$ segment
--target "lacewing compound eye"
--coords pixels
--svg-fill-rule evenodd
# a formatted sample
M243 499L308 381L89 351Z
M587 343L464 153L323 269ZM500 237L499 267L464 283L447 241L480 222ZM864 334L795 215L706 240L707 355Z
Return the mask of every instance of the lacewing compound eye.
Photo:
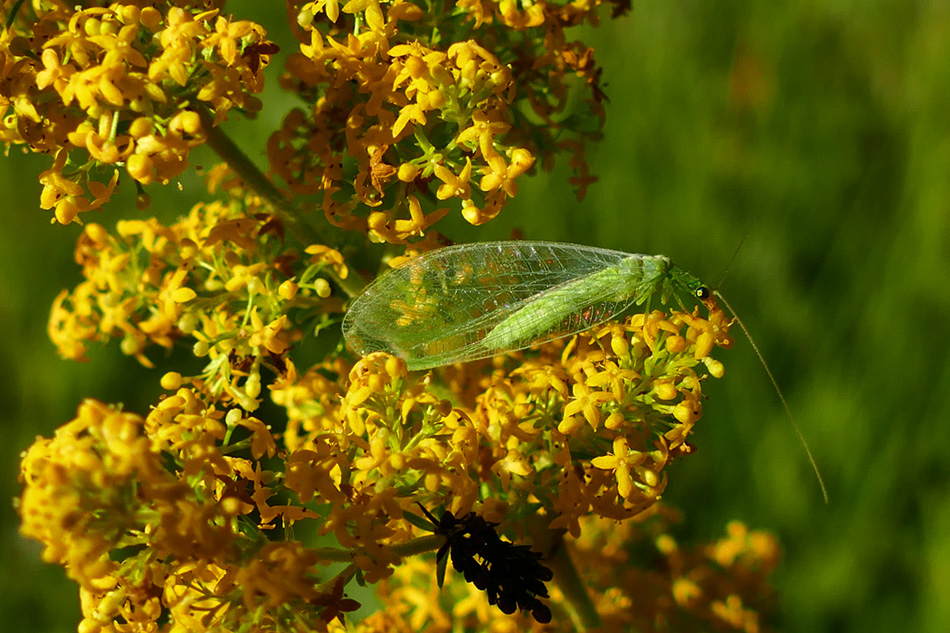
M377 278L352 303L343 321L343 332L351 348L361 355L382 351L403 358L411 371L485 358L583 332L620 315L634 305L648 305L655 296L664 304L673 296L706 300L712 295L697 278L678 268L667 257L633 254L579 245L547 242L509 241L458 245L428 252Z

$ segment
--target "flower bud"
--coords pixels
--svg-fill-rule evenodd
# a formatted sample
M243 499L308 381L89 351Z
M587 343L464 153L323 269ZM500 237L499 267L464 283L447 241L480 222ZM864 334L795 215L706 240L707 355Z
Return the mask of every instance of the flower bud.
M160 383L162 388L168 391L175 391L181 387L182 383L182 377L180 373L176 372L168 372L161 378Z

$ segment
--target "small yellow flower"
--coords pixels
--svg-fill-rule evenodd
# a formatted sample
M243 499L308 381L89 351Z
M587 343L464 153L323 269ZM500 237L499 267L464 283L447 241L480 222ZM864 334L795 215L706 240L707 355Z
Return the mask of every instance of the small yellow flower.
M38 88L45 88L51 86L58 92L64 94L64 100L67 106L72 98L71 92L66 96L71 77L76 71L75 67L70 64L65 66L61 64L59 55L54 48L46 48L41 55L41 60L45 69L36 74L36 84Z
M628 446L626 438L620 437L614 441L612 453L594 458L590 461L594 467L606 470L612 470L617 478L618 490L621 496L626 499L631 496L634 486L634 471L646 461L647 454L639 451L631 450ZM647 477L648 481L643 482L650 486L657 485L655 476Z
M215 33L204 39L202 43L205 48L216 48L222 59L229 65L235 65L238 59L241 40L261 28L249 21L231 21L219 15L215 21Z
M673 581L672 592L674 600L680 605L685 608L691 608L697 605L702 595L702 590L693 580L686 578L678 578Z
M457 197L464 200L470 197L469 185L472 169L472 164L470 159L466 157L465 165L458 174L441 165L434 166L434 175L444 183L438 189L436 194L439 200L445 200L452 197Z
M472 116L472 125L458 134L454 142L460 145L465 145L473 148L477 147L481 148L484 157L487 149L489 155L496 136L504 135L511 129L511 125L503 121L491 119L492 114L482 111L476 111Z
M499 11L505 24L514 28L520 30L541 26L545 22L544 8L542 4L538 3L526 4L524 13L518 11L518 3L513 0L502 0L499 3Z
M534 163L534 157L526 149L515 149L511 155L511 163L509 164L498 154L492 151L487 157L489 168L482 170L484 174L479 184L482 191L487 192L502 190L510 197L516 196L517 188L514 180L529 169Z
M331 22L336 23L339 16L340 10L338 0L318 0L315 2L310 2L301 7L301 13L306 12L310 14L312 20L312 16L320 11L324 12Z
M598 429L601 418L601 405L614 400L614 395L609 392L592 390L588 383L575 383L572 389L575 398L564 407L564 419L557 429L562 433L569 434L576 429L576 423L570 420L579 413L583 414L585 420L594 430Z

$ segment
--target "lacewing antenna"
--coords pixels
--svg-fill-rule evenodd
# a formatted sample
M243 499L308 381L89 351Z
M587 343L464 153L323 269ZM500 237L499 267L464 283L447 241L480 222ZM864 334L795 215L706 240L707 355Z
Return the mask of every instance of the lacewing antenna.
M829 503L828 491L818 465L808 444L795 418L779 385L763 356L744 323L722 294L717 290L713 290L715 296L719 298L736 320L749 342L754 352L758 358L783 406L796 434L804 449L819 484L825 505Z
M728 261L719 279L713 288L714 288L714 293L718 295L718 290L722 285L732 265L736 260L741 249L749 234L747 231L740 240L734 252Z
M825 483L819 468L811 450L795 418L779 385L758 347L744 323L719 290L729 270L748 236L747 232L742 238L728 263L713 292L715 296L719 298L733 316L745 335L768 377L785 410L786 414L792 425L794 430L804 449L819 484L825 505L829 503L829 497Z

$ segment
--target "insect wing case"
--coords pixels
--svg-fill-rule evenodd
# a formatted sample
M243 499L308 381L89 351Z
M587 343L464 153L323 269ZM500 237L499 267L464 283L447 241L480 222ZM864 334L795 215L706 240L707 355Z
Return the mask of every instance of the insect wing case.
M361 355L382 350L405 359L410 369L422 369L483 358L581 332L622 313L633 303L645 301L672 267L668 259L578 245L547 242L508 241L457 245L428 252L377 278L352 304L344 318L343 332L352 349Z

